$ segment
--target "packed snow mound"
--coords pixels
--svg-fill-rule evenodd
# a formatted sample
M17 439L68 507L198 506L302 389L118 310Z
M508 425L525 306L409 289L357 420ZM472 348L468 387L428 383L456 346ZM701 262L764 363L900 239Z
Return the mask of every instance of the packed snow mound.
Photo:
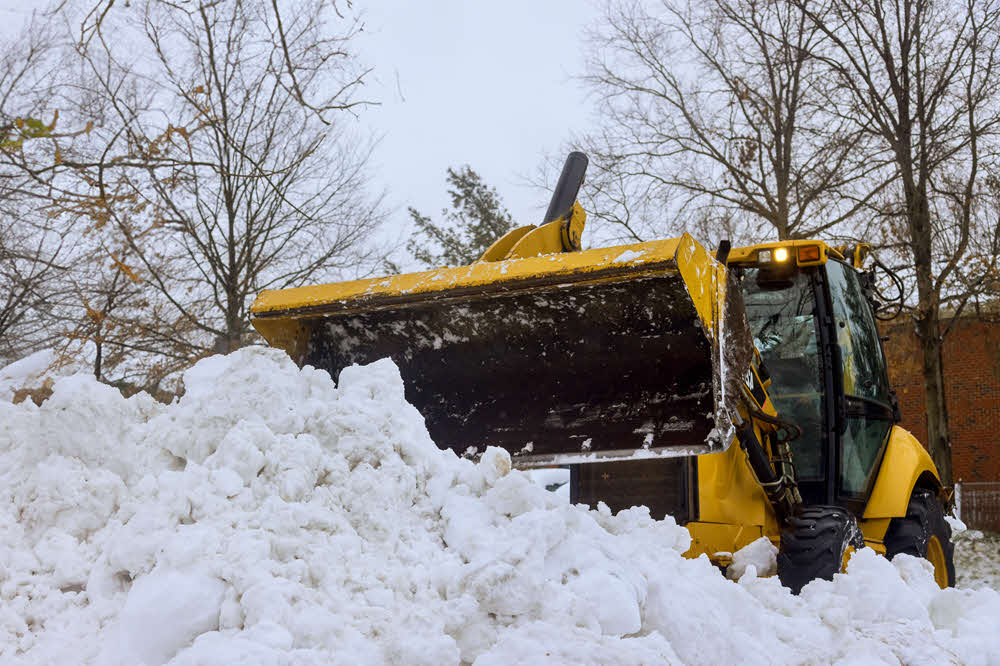
M11 401L18 390L23 389L37 389L42 387L46 379L53 373L52 369L57 365L58 355L52 350L41 350L7 365L0 367L0 401Z
M297 368L278 350L251 349L202 361L185 375L186 395L168 406L141 395L128 399L82 375L59 379L44 405L0 403L0 659L3 664L477 664L545 664L889 663L1000 663L1000 595L992 590L937 589L926 562L902 555L891 563L867 550L854 555L847 575L808 584L798 598L748 565L738 583L727 580L706 559L685 560L690 536L671 520L655 521L641 507L617 514L570 505L511 468L507 453L493 448L476 464L435 448L417 411L406 402L398 369L388 360L343 371L337 386L323 370Z

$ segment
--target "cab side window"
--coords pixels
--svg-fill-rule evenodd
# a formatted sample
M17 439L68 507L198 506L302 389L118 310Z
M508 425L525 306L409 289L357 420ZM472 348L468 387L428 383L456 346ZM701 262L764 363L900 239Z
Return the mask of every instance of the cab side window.
M832 299L836 338L841 350L844 393L883 403L889 404L889 388L885 370L885 363L874 317L862 291L856 272L842 263L832 260L827 263L827 274Z
M840 350L841 365L840 370L844 395L846 423L841 433L838 461L838 494L856 497L865 495L879 454L887 438L892 424L888 382L882 350L874 317L862 291L856 271L833 259L827 263L827 277L831 295L836 341Z

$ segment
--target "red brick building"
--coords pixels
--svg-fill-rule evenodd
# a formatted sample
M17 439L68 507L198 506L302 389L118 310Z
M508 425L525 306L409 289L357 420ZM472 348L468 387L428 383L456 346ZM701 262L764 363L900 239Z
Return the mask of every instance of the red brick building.
M943 353L947 400L953 449L953 474L955 481L972 482L1000 482L1000 323L992 323L971 315L960 317L945 337ZM922 355L911 324L901 318L883 329L889 340L884 343L889 367L890 380L898 395L902 417L901 425L912 432L922 443L927 441L924 411L924 387L921 371Z

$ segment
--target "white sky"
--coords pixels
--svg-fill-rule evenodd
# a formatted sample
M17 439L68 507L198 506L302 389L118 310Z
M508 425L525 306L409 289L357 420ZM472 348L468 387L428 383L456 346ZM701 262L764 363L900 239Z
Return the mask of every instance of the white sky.
M585 129L592 115L581 84L573 78L583 72L582 31L598 15L594 0L507 0L500 2L449 0L373 0L355 2L365 13L366 30L360 45L362 57L375 68L367 93L383 104L361 112L361 123L383 137L376 153L376 173L397 208L392 220L397 225L407 223L406 205L436 218L447 204L445 168L468 164L496 189L519 224L538 223L548 202L547 194L525 184L522 177L534 174L545 154L558 151L573 131Z

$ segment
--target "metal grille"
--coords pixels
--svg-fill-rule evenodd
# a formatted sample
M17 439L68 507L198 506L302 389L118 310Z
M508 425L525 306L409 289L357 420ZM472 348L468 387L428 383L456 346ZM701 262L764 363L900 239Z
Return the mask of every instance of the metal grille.
M1000 531L1000 482L968 482L956 484L956 511L961 520L971 529L994 531Z

